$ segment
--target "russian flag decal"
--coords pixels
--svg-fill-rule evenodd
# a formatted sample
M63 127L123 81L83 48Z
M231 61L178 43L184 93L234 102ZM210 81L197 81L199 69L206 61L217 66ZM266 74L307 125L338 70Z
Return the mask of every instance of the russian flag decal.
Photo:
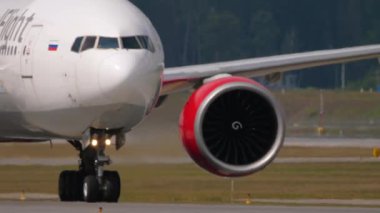
M58 44L49 44L48 49L48 51L57 51L58 49Z

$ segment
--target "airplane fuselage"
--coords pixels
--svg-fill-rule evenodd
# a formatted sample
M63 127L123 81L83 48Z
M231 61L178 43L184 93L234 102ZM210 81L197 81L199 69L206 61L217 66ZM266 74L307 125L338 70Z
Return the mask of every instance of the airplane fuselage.
M152 109L158 97L162 82L161 76L164 69L164 56L161 41L156 31L146 16L127 0L68 0L64 1L52 0L1 0L0 6L0 135L5 139L29 138L42 139L58 138L79 139L88 128L105 129L122 129L128 131L138 124Z

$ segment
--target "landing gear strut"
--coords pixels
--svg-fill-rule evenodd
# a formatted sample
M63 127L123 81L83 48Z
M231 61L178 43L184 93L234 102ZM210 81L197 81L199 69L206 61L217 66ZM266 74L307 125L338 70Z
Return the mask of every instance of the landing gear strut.
M104 131L99 132L91 131L90 145L83 149L81 141L68 141L80 152L79 171L64 171L60 174L59 181L59 196L62 201L74 201L97 202L118 202L121 186L119 173L115 171L104 171L104 166L111 164L110 157L105 155L105 151L106 147L111 145L111 133ZM118 140L123 137L119 135L115 138Z

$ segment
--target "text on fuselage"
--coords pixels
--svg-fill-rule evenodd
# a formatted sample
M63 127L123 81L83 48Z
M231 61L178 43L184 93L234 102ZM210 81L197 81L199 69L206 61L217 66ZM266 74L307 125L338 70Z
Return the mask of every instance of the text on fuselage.
M12 9L8 9L4 14L0 15L0 41L7 41L5 42L11 41L15 42L22 43L24 38L24 34L26 29L34 19L35 13L29 13L28 15L28 10Z

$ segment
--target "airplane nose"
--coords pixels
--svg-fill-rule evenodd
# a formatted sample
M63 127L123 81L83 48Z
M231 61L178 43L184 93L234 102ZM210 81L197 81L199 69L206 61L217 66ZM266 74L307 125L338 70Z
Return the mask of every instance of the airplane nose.
M105 59L102 64L99 68L98 75L99 86L101 91L106 98L114 102L122 102L126 100L130 101L131 100L138 101L139 98L133 88L134 88L133 75L132 75L137 63L135 58L127 55L121 54L116 54ZM136 97L130 97L134 95Z

